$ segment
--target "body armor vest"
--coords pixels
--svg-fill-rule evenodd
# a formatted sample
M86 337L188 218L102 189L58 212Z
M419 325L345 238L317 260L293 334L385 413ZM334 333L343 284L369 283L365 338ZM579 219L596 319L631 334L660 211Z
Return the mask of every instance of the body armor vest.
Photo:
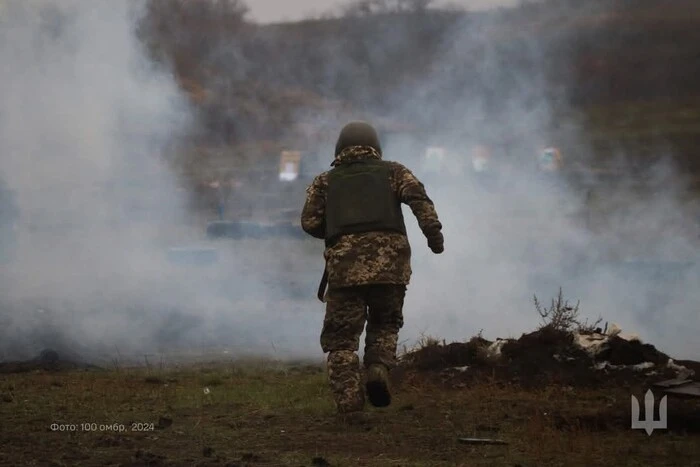
M337 166L329 172L326 205L326 244L330 245L341 235L374 231L393 231L406 235L406 229L399 199L392 189L390 182L390 165L382 160L361 160Z

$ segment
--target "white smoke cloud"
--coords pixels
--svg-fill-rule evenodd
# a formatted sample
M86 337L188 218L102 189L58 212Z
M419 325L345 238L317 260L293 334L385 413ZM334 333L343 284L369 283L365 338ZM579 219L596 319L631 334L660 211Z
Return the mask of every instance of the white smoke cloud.
M3 290L0 314L3 323L0 358L32 357L44 346L59 347L58 351L84 353L83 358L113 354L163 350L192 345L212 347L218 345L271 349L271 339L266 336L269 319L274 319L276 308L260 299L268 287L253 276L242 274L242 262L256 268L265 266L254 258L262 252L252 244L233 250L205 243L205 224L189 216L185 208L187 195L161 157L193 124L191 112L170 71L151 64L134 31L144 2L42 0L33 2L6 2L0 20L0 60L4 65L0 71L0 174L16 193L21 214L17 253L12 264L2 266L0 280ZM168 247L217 247L221 262L208 268L182 266L167 261Z
M641 176L631 176L631 165L622 166L621 176L613 183L585 184L581 181L550 180L531 171L539 148L549 145L578 149L578 159L564 152L565 163L588 162L592 150L582 124L571 109L563 109L544 75L524 73L516 63L499 63L492 42L499 35L488 34L489 22L457 31L420 90L426 94L446 98L440 111L450 111L457 130L429 129L440 135L444 145L461 164L469 160L473 148L485 140L491 144L496 162L509 158L498 145L513 138L516 142L515 164L499 169L497 188L484 189L478 177L425 178L428 192L433 198L444 225L446 251L442 256L431 256L413 222L414 278L406 302L406 328L403 335L410 339L422 333L450 339L466 339L483 329L486 336L516 337L540 324L532 299L535 294L546 306L562 286L565 298L574 304L579 300L582 316L617 323L671 354L694 359L700 351L696 337L700 329L696 313L700 299L693 285L698 280L698 233L695 215L683 198L687 188L685 175L674 168L666 147L658 147L661 162L647 168ZM474 61L474 73L485 82L498 82L503 73L513 75L513 87L498 89L506 109L495 120L480 96L459 95L459 79L450 65L460 56L470 56L477 50L487 50ZM525 59L545 66L545 54L552 49L542 33L534 39L525 37L529 44ZM546 131L555 121L568 131L549 136ZM408 161L421 174L420 161ZM409 112L413 110L410 97L406 97ZM646 189L635 189L641 180Z
M22 214L18 255L11 267L0 266L2 293L0 357L32 356L45 345L99 351L101 355L223 346L239 353L266 353L279 357L320 356L318 340L323 316L321 304L315 300L316 283L322 270L322 242L284 240L207 242L204 236L205 220L185 210L186 193L158 156L192 126L192 114L171 73L150 63L134 33L139 10L124 2L43 0L35 2L8 2L0 18L0 63L10 64L0 69L0 174L17 193ZM414 222L409 219L414 271L405 306L406 324L400 339L411 342L423 332L448 339L465 339L483 329L486 337L513 335L532 330L539 320L531 301L535 293L545 304L562 288L567 299L580 302L584 316L616 322L677 357L697 356L697 268L682 269L682 261L696 261L697 235L683 199L682 176L668 164L649 169L654 197L642 198L633 192L631 179L593 192L599 208L610 211L603 226L587 224L583 208L588 192L567 184L532 178L528 170L540 145L589 147L579 120L564 113L544 73L524 73L520 67L499 61L498 47L491 43L489 16L455 28L435 57L424 79L405 85L390 96L386 115L401 121L404 115L427 115L426 138L384 137L385 157L403 162L423 179L445 226L446 250L442 256L432 256ZM471 147L504 139L517 141L514 165L501 168L497 188L483 188L476 179L455 175L433 179L406 150L421 152L427 144L446 145L469 170ZM215 248L219 262L203 267L174 264L166 260L169 246ZM349 71L340 46L328 45L328 61L315 86L328 90ZM464 79L496 83L506 74L510 84L494 89L491 97L465 94ZM543 60L549 45L541 39L528 42L527 60ZM645 273L643 261L669 261L666 274L657 280ZM472 70L456 69L454 57L474 54ZM557 119L566 139L553 141L545 130ZM412 28L400 27L386 43L396 48ZM326 170L333 147L314 148L328 157L318 169ZM237 62L230 65L243 74L258 68ZM318 121L337 121L338 115L316 115ZM228 55L244 61L233 43ZM292 58L278 69L296 69ZM375 40L373 54L387 53ZM676 278L667 271L678 267Z

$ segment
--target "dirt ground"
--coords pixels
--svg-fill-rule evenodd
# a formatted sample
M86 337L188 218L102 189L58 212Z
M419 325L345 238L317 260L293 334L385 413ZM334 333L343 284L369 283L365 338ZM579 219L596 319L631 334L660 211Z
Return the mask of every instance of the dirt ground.
M630 427L630 395L642 398L650 381L665 375L642 376L637 372L592 371L581 354L567 359L560 355L567 345L560 335L534 333L503 346L500 360L485 358L483 340L443 345L434 341L405 356L393 375L394 402L387 410L368 407L364 417L341 418L335 414L321 362L241 361L103 369L62 361L48 351L34 361L0 367L0 465L95 466L443 466L577 466L608 465L700 466L700 400L668 398L668 428L648 434ZM505 443L497 445L466 444L463 438L495 438ZM664 358L649 345L644 358Z

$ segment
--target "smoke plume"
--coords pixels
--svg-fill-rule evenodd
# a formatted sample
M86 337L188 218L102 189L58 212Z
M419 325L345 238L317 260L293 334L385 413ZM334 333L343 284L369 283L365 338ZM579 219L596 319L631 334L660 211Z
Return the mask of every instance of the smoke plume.
M267 103L273 89L305 89L328 97L353 96L349 106L287 109L289 135L302 124L325 125L330 134L305 142L313 170L327 170L336 133L349 118L406 123L412 129L389 131L390 125L379 125L386 158L407 164L425 184L444 225L446 253L433 256L407 210L415 273L408 291L401 341L410 343L424 333L447 339L466 339L483 329L485 336L516 336L540 324L532 302L533 294L546 304L562 287L565 298L580 303L582 316L616 323L678 357L698 356L697 236L683 174L673 165L667 145L655 147L658 161L633 174L625 146L611 154L622 170L614 183L606 183L591 171L568 177L534 171L537 154L546 146L562 147L565 164L594 165L594 151L585 122L570 102L581 87L572 79L551 79L551 55L568 56L560 35L539 33L552 18L540 17L541 29L514 28L514 15L507 11L460 16L444 29L434 15L406 15L382 29L382 19L357 20L369 33L351 28L311 47L283 29L250 29L250 42L221 43L207 51L211 68L219 73L203 85L226 90L228 113L240 120L252 114L264 122L275 118ZM168 65L151 62L135 32L143 10L140 3L43 0L32 2L6 2L0 16L0 81L0 174L16 193L21 213L16 257L10 266L1 265L0 358L32 357L45 346L82 354L83 358L222 348L231 353L270 354L280 358L320 356L318 338L323 318L322 305L315 300L315 286L322 270L322 242L279 239L209 242L204 235L207 217L188 210L189 192L167 160L198 121ZM408 79L394 81L390 64L405 58L435 30L442 34L424 62L402 64L413 71ZM168 260L180 248L215 254L218 261L208 265L186 265ZM471 155L478 145L492 151L493 174L472 171ZM430 145L446 149L446 174L433 173L423 156ZM245 82L266 83L253 101L233 87ZM381 70L355 67L346 55L359 49L361 61L384 64ZM603 6L576 9L578 15L605 13ZM238 134L254 131L243 123L235 127ZM277 51L276 60L261 61L270 51ZM368 79L377 86L358 85ZM264 214L264 199L256 207Z
M251 304L245 312L231 302L247 299L265 286L240 273L242 267L264 267L264 261L252 260L261 250L247 245L233 258L221 250L223 268L192 268L167 261L172 247L203 248L205 226L186 211L187 193L165 161L194 123L190 106L169 69L152 64L134 32L144 4L137 2L46 1L5 3L0 18L0 58L2 62L0 98L0 173L15 193L21 214L14 262L2 266L1 355L5 358L33 357L43 346L88 358L162 351L190 346L213 347L222 343L246 347L252 342L270 350L272 342L264 333L270 316L260 309L266 305Z

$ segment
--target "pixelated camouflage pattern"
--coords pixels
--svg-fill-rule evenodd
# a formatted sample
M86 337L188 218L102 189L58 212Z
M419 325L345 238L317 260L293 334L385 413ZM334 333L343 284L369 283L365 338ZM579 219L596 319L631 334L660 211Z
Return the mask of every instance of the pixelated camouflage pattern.
M366 324L365 346L363 363L365 367L375 364L380 364L392 369L396 364L396 354L398 339L398 334L404 323L402 310L407 287L403 285L370 285L344 288L332 288L328 291L325 317L321 337L321 345L324 352L330 352L343 350L356 352L359 348L359 340Z
M344 287L371 284L408 284L412 273L410 264L411 250L407 237L399 233L391 232L369 232L341 236L333 245L327 248L324 253L328 275L329 287ZM442 227L432 201L426 193L424 186L410 170L398 162L388 162L391 166L390 183L392 188L401 202L408 205L416 217L420 228L426 237L440 235ZM324 172L316 177L306 191L307 196L301 217L302 228L309 234L320 239L325 239L325 224L326 194L328 183L328 172ZM347 162L366 159L381 159L381 155L373 148L364 146L354 146L345 149L338 155L331 165L335 166Z
M363 388L359 362L359 358L355 352L350 350L339 350L328 353L327 368L331 391L338 411L340 413L349 413L363 410L365 403L365 396Z

